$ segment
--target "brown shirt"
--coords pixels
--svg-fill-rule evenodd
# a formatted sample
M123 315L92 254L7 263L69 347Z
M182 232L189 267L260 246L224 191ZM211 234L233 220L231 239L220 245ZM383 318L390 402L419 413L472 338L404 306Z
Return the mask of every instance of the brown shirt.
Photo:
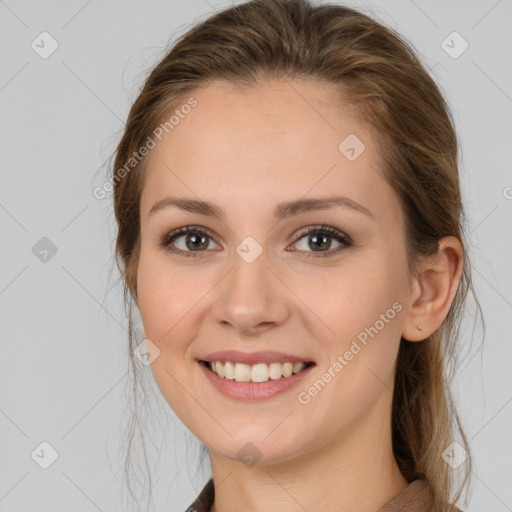
M418 479L412 482L400 493L393 498L376 512L430 512L432 503L430 494L427 488L424 480ZM214 488L213 479L210 479L204 487L196 499L185 512L209 512L214 500ZM455 507L451 512L463 512Z

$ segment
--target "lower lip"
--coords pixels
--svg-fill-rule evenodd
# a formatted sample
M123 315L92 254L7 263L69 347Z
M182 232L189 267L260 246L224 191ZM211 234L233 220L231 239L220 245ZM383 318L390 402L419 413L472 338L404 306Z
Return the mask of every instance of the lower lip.
M220 377L206 366L203 362L197 361L204 374L218 391L225 396L234 399L244 401L264 401L291 389L299 384L308 373L314 368L314 364L308 367L300 372L289 377L274 380L270 379L268 381L259 383L247 382L238 382L234 380Z

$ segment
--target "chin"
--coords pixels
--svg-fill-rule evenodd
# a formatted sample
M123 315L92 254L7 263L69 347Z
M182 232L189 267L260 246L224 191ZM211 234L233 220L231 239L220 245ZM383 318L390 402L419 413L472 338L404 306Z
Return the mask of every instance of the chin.
M249 435L246 433L241 433L237 437L233 431L234 439L227 435L221 440L209 439L202 442L208 447L210 452L229 459L233 461L238 461L249 467L255 465L273 465L287 462L299 456L301 451L299 448L298 440L293 438L289 434L290 430L287 429L287 434L284 439L279 437L273 438L273 434L268 435L269 430L265 432L261 431L259 435Z

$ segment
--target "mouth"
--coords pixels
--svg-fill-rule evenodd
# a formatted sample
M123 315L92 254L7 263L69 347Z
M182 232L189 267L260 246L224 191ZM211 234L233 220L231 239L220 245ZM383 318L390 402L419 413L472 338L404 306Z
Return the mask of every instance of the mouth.
M245 402L259 402L269 400L295 388L306 379L308 375L317 366L315 362L303 356L274 351L248 352L233 350L211 352L196 359L200 370L210 384L222 395L230 399Z
M269 381L276 381L290 378L303 372L315 365L314 362L308 361L290 362L292 361L250 364L241 363L229 361L214 361L200 360L199 363L222 379L243 383L265 383Z
M230 399L247 403L267 401L292 390L298 386L316 366L315 362L307 361L297 361L293 362L284 360L285 361L259 362L249 364L232 361L204 360L197 360L198 365L207 380L221 395ZM254 359L253 355L249 356Z

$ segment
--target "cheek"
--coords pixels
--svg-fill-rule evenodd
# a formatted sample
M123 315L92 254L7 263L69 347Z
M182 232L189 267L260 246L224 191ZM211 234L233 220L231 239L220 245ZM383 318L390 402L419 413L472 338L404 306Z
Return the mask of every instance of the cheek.
M155 337L164 339L168 332L179 319L184 317L191 305L197 292L193 280L194 276L186 276L187 272L171 271L165 260L165 255L156 254L143 247L141 251L137 275L137 281L139 304L144 323Z
M373 401L386 388L392 386L394 362L396 357L400 339L402 310L401 295L402 280L397 273L404 270L396 267L396 261L383 255L372 259L371 264L348 265L314 282L316 287L300 290L297 295L307 297L315 318L320 318L327 329L322 329L323 335L318 337L317 341L322 344L327 357L323 363L323 370L330 375L325 375L325 379L335 384L328 384L330 398L324 403L337 404L334 409L347 414L346 406L355 413Z
M170 272L165 267L165 260L142 248L139 262L137 280L139 308L144 329L145 337L158 347L159 355L152 363L150 367L155 381L165 399L174 411L181 416L186 414L186 396L184 396L182 386L189 387L190 369L187 365L191 364L185 357L189 341L194 338L193 330L196 323L190 320L189 316L194 314L193 304L198 301L194 299L194 286L184 286L184 280L178 272Z
M188 314L193 314L191 308L194 302L194 287L186 282L186 277L182 277L176 272L170 273L163 263L161 258L153 256L143 249L140 256L137 278L139 308L146 337L155 343L160 349L163 359L167 359L169 353L181 350L179 340L183 338L183 328L191 328L191 322L183 322Z
M289 277L294 281L292 286L298 297L302 299L309 312L309 316L316 319L318 323L323 325L321 332L324 339L337 340L343 349L342 340L351 339L378 320L381 313L385 313L392 305L399 295L391 270L380 257L355 259L347 261L337 267L333 267L313 275L305 276L298 273Z

